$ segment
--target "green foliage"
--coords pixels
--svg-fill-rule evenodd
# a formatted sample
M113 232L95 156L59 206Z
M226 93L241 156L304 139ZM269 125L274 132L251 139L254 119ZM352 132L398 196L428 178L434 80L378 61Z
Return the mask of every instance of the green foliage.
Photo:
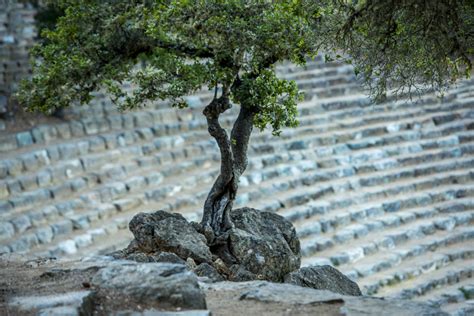
M442 93L445 87L459 78L471 75L474 52L474 2L470 0L361 0L357 1L335 0L320 1L324 9L321 14L324 18L318 24L319 30L318 39L323 50L346 54L344 58L355 65L356 71L365 81L374 97L383 98L387 88L395 88L396 92L412 94L430 88Z
M74 99L86 104L90 101L92 92L103 87L112 95L112 99L123 109L133 108L158 99L170 99L176 107L186 106L183 96L190 94L206 86L212 89L219 87L232 88L230 98L241 105L254 107L257 113L254 124L260 128L270 125L276 135L283 126L296 126L296 104L300 97L294 83L276 78L274 68L276 62L288 59L303 65L307 57L316 54L313 25L318 15L319 7L312 1L299 0L285 1L182 1L164 0L160 1L74 0L53 1L56 10L64 10L64 15L59 17L55 30L45 29L42 35L46 40L33 50L34 68L32 80L23 82L19 100L31 110L51 111L59 107L68 106ZM134 89L130 92L123 89L123 83L129 83Z

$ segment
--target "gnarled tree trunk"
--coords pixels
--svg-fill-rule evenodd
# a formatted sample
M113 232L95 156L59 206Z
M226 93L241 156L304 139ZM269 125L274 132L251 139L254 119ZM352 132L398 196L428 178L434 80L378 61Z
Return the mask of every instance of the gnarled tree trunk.
M208 241L215 243L228 230L233 227L230 217L230 213L237 193L239 177L243 174L248 164L247 155L248 145L253 126L253 118L255 114L255 109L247 105L242 104L237 118L232 129L230 139L224 128L222 128L218 120L220 115L232 107L228 97L228 90L224 90L222 96L218 98L214 98L212 102L204 109L203 113L207 120L209 134L214 137L219 147L221 155L221 166L220 173L213 185L209 193L205 202L203 216L201 224Z

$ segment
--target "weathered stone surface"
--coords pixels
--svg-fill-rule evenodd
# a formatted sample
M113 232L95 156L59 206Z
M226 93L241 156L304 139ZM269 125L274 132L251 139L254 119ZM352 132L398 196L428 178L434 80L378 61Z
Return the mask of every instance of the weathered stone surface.
M124 249L109 254L116 259L121 259L130 260L138 262L164 262L180 264L185 264L186 262L174 253L166 252L159 252L145 253L141 251L136 240L132 240L132 242Z
M328 290L337 293L348 295L358 296L362 295L358 285L336 269L328 265L319 266L305 267L289 274L285 278L285 282L288 283L320 290Z
M362 297L358 298L346 298L344 306L340 310L342 315L351 316L381 315L388 316L397 316L401 315L408 316L447 316L448 314L443 312L438 308L425 303L403 300L390 300L381 298L367 297Z
M243 291L240 297L241 300L254 300L264 302L271 302L295 304L333 303L343 303L343 296L329 291L308 289L298 286L287 284L278 284L266 282L258 286L255 286L248 290Z
M204 236L198 233L193 227L182 215L163 211L158 211L154 213L139 213L132 219L129 225L130 229L134 235L139 249L143 252L155 252L159 251L172 252L185 260L189 257L199 263L204 262L211 262L212 258L211 252L206 244L206 240Z
M186 269L184 265L164 263L120 263L112 263L106 267L99 270L93 279L93 283L103 288L115 289L126 295L130 295L140 302L147 303L154 301L165 307L179 307L193 309L206 309L206 303L204 293L199 287L196 275Z
M77 292L72 292L60 294L54 294L43 296L29 296L15 297L10 300L9 305L16 307L22 310L27 310L43 309L52 308L56 307L63 306L71 307L75 309L80 308L83 306L84 299L92 293L91 291L75 291Z
M281 216L273 213L263 212L249 208L236 209L232 211L231 217L235 226L229 233L229 245L230 251L235 257L242 268L254 274L259 278L274 281L282 281L285 275L299 268L301 260L300 244L293 226L290 222Z
M215 282L224 281L224 279L218 272L214 267L207 263L202 263L194 269L193 270L196 275L202 277L207 277L210 281Z

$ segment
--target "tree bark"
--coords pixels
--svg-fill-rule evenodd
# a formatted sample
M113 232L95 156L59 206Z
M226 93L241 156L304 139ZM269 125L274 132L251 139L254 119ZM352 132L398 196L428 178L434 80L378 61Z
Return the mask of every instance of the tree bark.
M220 115L232 107L228 98L228 90L224 90L222 96L214 99L203 111L208 123L208 130L211 136L214 137L219 147L221 155L221 164L220 173L213 185L205 201L201 225L209 243L214 244L218 243L219 237L224 236L226 231L233 227L230 215L237 191L239 178L245 170L248 164L247 153L250 136L253 129L253 118L255 111L250 107L243 104L241 105L239 114L235 122L231 132L230 140L227 133L221 126L218 120Z

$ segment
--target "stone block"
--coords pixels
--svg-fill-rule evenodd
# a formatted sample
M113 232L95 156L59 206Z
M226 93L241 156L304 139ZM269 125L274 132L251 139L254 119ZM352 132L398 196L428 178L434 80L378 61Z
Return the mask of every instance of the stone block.
M50 157L50 160L55 162L56 161L60 160L60 154L59 149L57 145L52 145L54 146L50 146L46 149L49 159Z
M23 235L18 239L12 242L9 246L13 253L14 252L24 252L38 245L38 240L35 234L25 234L27 235Z
M38 187L42 187L46 186L52 182L52 177L51 173L47 170L43 170L45 171L39 171L41 172L37 173L37 179L36 179Z
M437 229L449 231L453 230L456 225L456 221L455 218L451 217L446 217L448 218L442 218L435 220L434 224Z
M74 240L67 240L59 243L57 249L54 251L57 252L60 254L66 254L66 255L70 254L74 254L77 252L77 248L76 244Z
M58 148L61 158L65 160L68 159L78 158L77 157L79 153L75 143L69 143L65 144L62 144L58 146Z
M98 214L100 219L105 219L110 217L117 212L115 205L109 204L102 204L96 207L96 211Z
M4 199L5 198L10 194L8 188L7 182L4 180L0 180L0 199Z
M84 178L78 178L74 179L69 182L71 190L74 192L76 192L80 191L85 188L86 188L88 183L87 182Z
M69 196L71 193L71 187L69 183L64 183L53 186L49 189L51 193L53 199L60 199L63 197Z
M18 148L17 140L15 136L15 135L8 134L6 135L0 136L0 152L4 152L14 150Z
M15 228L16 232L21 233L25 231L32 226L31 223L30 219L28 216L24 215L18 215L20 216L16 216L10 221Z
M126 180L125 183L126 186L128 191L133 192L140 190L141 190L146 187L147 184L147 180L145 176L135 176Z
M13 224L9 222L3 221L4 222L0 222L0 240L2 240L10 238L15 234L15 230Z
M69 122L70 126L71 135L75 137L80 137L85 135L85 131L83 123L79 121L74 121L76 120Z
M71 233L73 230L73 225L72 221L68 219L64 219L51 225L54 235L63 235Z
M41 209L41 214L42 212L43 217L50 221L58 216L58 211L56 207L52 205L50 205Z
M131 210L137 207L142 204L141 200L137 198L127 198L125 199L117 200L113 202L113 203L119 212L123 212Z
M55 125L59 137L60 137L63 139L69 139L71 136L71 131L70 124L68 123L61 123Z
M76 214L78 215L73 215L68 217L71 222L72 222L73 228L74 229L85 229L89 228L90 224L87 215L81 214Z
M14 176L18 175L25 170L24 169L23 163L21 159L12 159L8 161L8 173L10 176Z
M53 230L50 226L44 226L46 227L42 227L37 230L36 235L39 242L39 243L43 244L47 244L51 242L52 241L54 237Z
M100 136L96 136L90 139L89 140L89 151L92 152L100 152L106 149L106 142L104 138Z
M80 248L86 247L92 244L92 236L89 234L81 234L83 235L76 236L74 239L75 242L77 247Z
M16 138L18 146L19 147L23 147L32 145L34 143L32 135L29 131L27 132L16 133Z

